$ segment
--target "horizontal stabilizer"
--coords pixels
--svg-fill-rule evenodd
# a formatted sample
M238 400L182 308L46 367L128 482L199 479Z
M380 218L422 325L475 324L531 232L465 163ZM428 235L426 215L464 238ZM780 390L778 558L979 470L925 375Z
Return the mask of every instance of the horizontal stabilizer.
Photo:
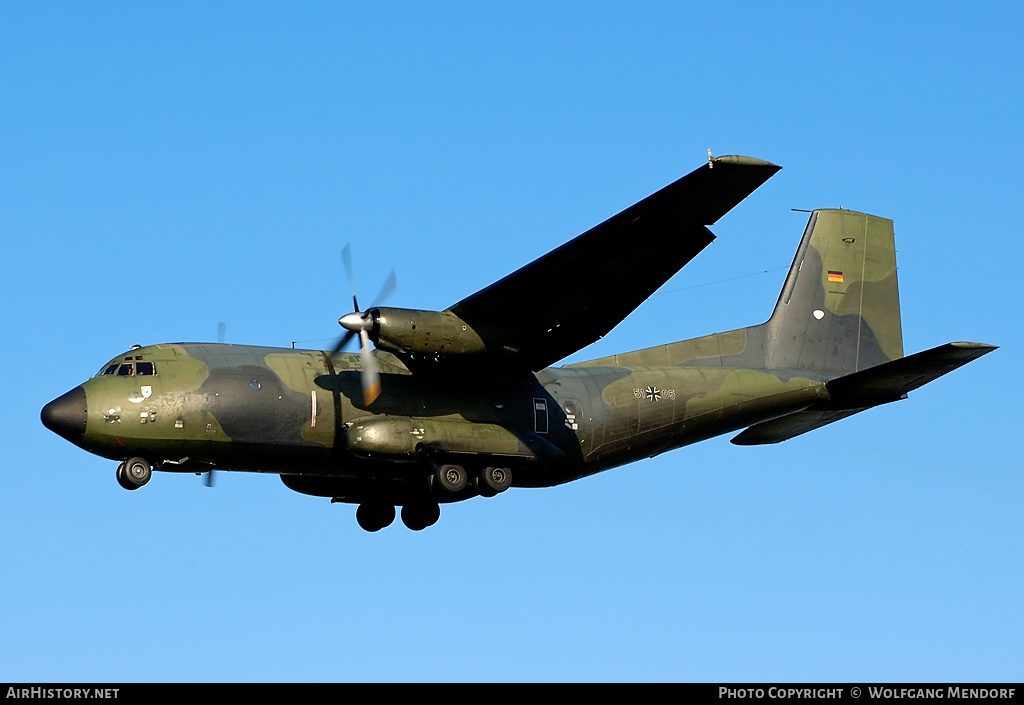
M996 346L978 343L954 342L850 374L827 382L830 399L805 410L751 426L731 440L738 445L752 445L777 443L818 428L872 407L904 398L911 391L997 348Z
M995 350L996 346L978 343L954 342L904 357L832 380L827 383L831 399L831 408L863 408L900 399L913 390L989 352Z
M850 416L867 408L832 411L800 411L772 420L751 426L732 439L732 443L738 445L754 445L778 443Z

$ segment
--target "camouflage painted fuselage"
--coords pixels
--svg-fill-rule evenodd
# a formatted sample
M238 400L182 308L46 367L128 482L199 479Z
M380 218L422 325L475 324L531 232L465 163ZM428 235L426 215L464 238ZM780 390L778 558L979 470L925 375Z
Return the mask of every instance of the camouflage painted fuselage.
M148 481L148 465L167 471L203 472L215 469L278 473L290 489L385 510L378 521L368 509L360 524L373 531L394 519L394 505L435 508L409 518L410 529L436 522L436 503L457 501L495 490L483 480L493 470L510 474L514 487L549 487L741 428L737 444L776 443L880 404L902 399L910 391L994 349L981 343L953 343L903 357L892 221L851 211L823 210L812 213L774 311L764 324L533 373L507 364L508 346L493 350L465 318L476 314L466 305L430 315L454 322L447 338L435 327L400 323L416 313L393 309L376 319L373 358L313 351L214 344L164 344L134 349L112 360L98 375L44 407L44 424L88 451L122 462L118 475L137 460L138 486ZM380 395L368 399L361 381L363 359L369 359L380 373ZM445 489L446 467L476 480ZM557 325L545 331L558 341Z
M425 378L409 373L393 355L377 352L384 392L369 409L362 408L357 355L340 355L332 359L321 351L188 343L150 346L130 351L107 364L117 369L84 382L88 413L82 448L109 458L147 457L163 470L202 471L213 468L354 479L378 476L382 479L418 481L432 471L431 461L451 459L469 466L499 463L514 468L515 486L550 486L805 408L827 396L822 378L718 366L622 367L565 367L520 376ZM152 363L153 375L116 374L122 364Z

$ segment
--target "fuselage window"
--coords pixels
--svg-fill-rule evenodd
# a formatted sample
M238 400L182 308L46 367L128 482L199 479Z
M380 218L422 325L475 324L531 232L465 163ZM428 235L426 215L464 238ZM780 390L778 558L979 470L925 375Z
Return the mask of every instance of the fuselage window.
M129 376L133 375L133 365L130 363L121 364L117 372L118 376Z
M118 366L118 362L110 365L103 371L102 375L112 375L116 373Z
M140 375L151 376L155 374L154 363L152 362L135 362L135 369L136 375Z

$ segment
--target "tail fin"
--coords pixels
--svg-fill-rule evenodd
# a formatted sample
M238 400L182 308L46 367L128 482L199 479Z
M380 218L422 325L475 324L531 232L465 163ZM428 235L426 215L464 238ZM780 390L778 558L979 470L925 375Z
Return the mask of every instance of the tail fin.
M770 320L762 326L766 368L816 371L832 377L850 374L903 356L893 225L891 220L852 211L828 209L815 211L811 214L779 299Z

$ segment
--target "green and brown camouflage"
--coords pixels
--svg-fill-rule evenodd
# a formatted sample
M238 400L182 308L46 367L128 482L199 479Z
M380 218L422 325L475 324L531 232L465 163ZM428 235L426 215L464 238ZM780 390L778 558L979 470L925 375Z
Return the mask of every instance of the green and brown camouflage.
M764 324L556 368L546 366L607 332L714 238L706 228L779 169L764 161L736 157L713 161L562 247L443 312L377 308L362 313L359 324L378 349L357 354L202 343L166 344L135 348L110 361L99 374L43 408L45 425L88 451L120 462L117 479L129 490L146 483L151 469L201 473L216 469L277 473L290 489L360 505L357 517L364 528L374 531L392 522L397 504L408 527L420 530L438 519L437 504L496 494L509 487L553 486L736 430L735 444L776 443L877 405L904 398L909 391L994 349L984 344L952 343L904 358L892 221L852 211L819 209L811 214L774 311ZM581 269L595 274L572 300L557 297L540 284ZM656 254L662 264L655 283L629 276ZM368 363L380 379L380 396L364 395Z

